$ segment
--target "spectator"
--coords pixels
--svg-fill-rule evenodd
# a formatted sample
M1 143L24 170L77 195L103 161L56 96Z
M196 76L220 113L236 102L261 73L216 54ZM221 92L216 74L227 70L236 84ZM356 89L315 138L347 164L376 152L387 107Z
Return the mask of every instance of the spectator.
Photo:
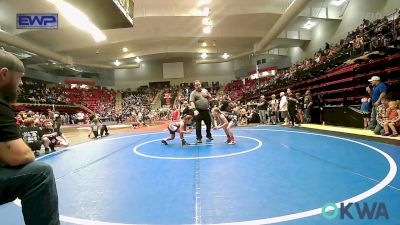
M381 103L377 108L377 114L376 118L377 120L377 124L374 130L374 133L377 135L382 135L385 133L383 127L384 129L384 124L385 124L387 120L387 116L388 102L385 96L381 99Z
M279 109L280 113L282 118L284 119L284 124L282 125L287 125L289 124L289 120L288 115L289 117L288 110L288 104L287 97L286 97L284 92L281 92L280 94L281 100L280 98Z
M313 103L312 97L311 95L311 91L309 90L307 90L304 97L304 117L305 123L310 123L311 121L311 110Z
M268 105L264 95L261 95L259 101L257 105L259 114L260 116L260 123L265 124L267 123L267 105Z
M368 129L368 125L370 120L371 115L371 98L368 96L366 96L361 99L362 104L361 105L361 111L363 115L364 125L364 129Z
M296 116L297 114L296 105L298 102L298 101L293 93L290 89L287 89L287 100L288 102L287 106L290 119L291 122L290 123L291 126L298 126L300 122L298 120Z
M52 152L56 151L55 148L57 146L61 146L65 147L69 145L67 138L62 134L61 130L55 130L53 126L52 120L49 119L44 122L43 136L42 139L43 140L43 144L45 147L45 153L49 153L49 148Z
M39 156L39 152L41 148L42 142L41 138L42 140L43 133L41 128L40 127L36 127L34 126L35 120L32 118L28 118L24 120L24 124L25 126L21 128L21 132L22 138L27 145L34 151L35 156Z
M385 132L383 136L387 136L396 137L398 136L398 133L397 128L400 127L400 112L399 105L400 101L390 101L389 104L389 106L387 110L387 120L384 124L384 128ZM389 129L389 127L392 133L391 135Z
M372 84L373 88L368 87L366 88L367 92L371 95L372 104L372 109L371 118L370 122L369 129L374 130L374 129L376 125L376 108L380 103L382 98L386 96L387 92L387 86L382 82L381 81L379 76L373 76L372 78L368 80Z
M276 125L277 121L277 117L279 117L279 102L276 98L276 95L274 94L272 95L271 96L271 101L269 103L269 118L270 118L273 125Z
M24 67L22 62L15 56L0 49L0 148L0 194L0 204L11 202L17 198L21 199L24 220L27 225L36 225L40 224L47 225L59 225L58 200L56 185L52 169L49 165L36 161L32 150L26 145L22 139L14 117L14 112L9 104L15 102L17 97L17 91L22 84L21 78L24 72ZM38 207L38 203L40 203L44 207Z

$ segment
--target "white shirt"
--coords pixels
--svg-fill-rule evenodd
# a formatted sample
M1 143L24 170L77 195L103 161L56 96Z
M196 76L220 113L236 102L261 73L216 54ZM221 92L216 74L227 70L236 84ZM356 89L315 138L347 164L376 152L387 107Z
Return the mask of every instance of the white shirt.
M285 96L283 96L280 101L279 107L279 111L288 111L288 104L287 97Z

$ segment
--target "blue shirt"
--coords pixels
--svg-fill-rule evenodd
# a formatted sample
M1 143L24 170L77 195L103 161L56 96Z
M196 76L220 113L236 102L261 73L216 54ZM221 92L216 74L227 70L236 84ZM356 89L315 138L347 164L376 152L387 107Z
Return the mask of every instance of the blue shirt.
M379 98L381 94L382 93L386 93L387 91L387 87L382 81L381 83L373 88L372 93L372 103L375 103Z

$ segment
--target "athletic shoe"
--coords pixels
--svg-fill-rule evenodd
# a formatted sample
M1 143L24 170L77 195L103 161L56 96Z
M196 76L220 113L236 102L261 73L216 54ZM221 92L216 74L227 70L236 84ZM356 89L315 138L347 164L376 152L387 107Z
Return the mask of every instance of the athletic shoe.
M35 157L38 157L40 155L39 151L35 151L34 153Z
M398 133L394 134L391 134L390 137L397 137L398 135Z
M390 133L386 133L381 136L390 136Z
M200 144L202 143L202 140L201 139L197 139L197 143Z
M163 143L161 144L168 145L167 141L163 140L161 142Z
M211 141L212 140L214 140L212 136L207 136L207 139Z
M187 146L191 145L191 144L185 141L183 141L182 144L182 146Z
M49 154L49 148L45 148L45 154Z
M235 145L236 144L235 140L232 140L227 144L231 145Z

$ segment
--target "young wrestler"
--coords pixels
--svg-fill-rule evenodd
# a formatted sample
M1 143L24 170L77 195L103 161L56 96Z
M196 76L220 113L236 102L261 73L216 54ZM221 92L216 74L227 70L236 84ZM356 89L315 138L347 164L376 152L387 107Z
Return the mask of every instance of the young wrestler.
M25 143L31 148L34 153L35 156L39 156L39 152L41 148L42 142L42 137L43 133L41 128L39 127L34 126L35 120L32 118L28 118L24 120L24 123L25 127L22 127L21 130L22 137Z
M65 136L62 134L60 130L56 130L53 128L53 124L51 120L49 119L44 122L43 136L42 139L43 140L43 144L45 147L45 151L46 155L49 151L49 147L53 153L54 152L56 146L67 146L69 145L67 140Z
M190 134L191 132L191 130L186 131L186 127L188 124L192 124L193 118L191 115L185 115L180 121L176 122L172 122L168 125L168 129L170 133L170 135L169 137L162 140L162 143L166 145L168 144L167 141L172 140L175 138L175 134L177 131L180 135L180 138L182 142L182 146L189 145L191 145L189 143L185 141L184 136L184 134Z
M212 111L213 116L219 119L220 123L219 125L214 128L215 129L224 129L225 133L226 134L228 139L227 140L226 142L229 144L236 144L236 142L232 131L232 127L236 125L236 120L234 115L230 115L226 116L217 108L213 108Z
M102 124L100 123L98 118L94 118L91 125L91 130L89 134L88 135L89 139L90 138L92 133L93 133L95 140L99 135L99 131L101 128Z

